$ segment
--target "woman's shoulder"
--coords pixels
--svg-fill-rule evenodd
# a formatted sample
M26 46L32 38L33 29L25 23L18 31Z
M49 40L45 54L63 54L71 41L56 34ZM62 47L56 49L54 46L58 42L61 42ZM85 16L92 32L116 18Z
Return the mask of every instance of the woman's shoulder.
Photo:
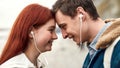
M26 54L22 53L8 60L1 65L0 64L0 68L9 68L18 67L16 68L22 67L23 68L27 67L31 66L29 67L34 67L34 66L28 59L25 55Z

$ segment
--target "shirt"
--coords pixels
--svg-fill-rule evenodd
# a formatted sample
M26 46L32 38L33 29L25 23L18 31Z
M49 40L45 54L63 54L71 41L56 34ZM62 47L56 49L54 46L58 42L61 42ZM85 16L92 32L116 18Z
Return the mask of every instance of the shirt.
M5 62L1 65L0 64L0 68L36 68L36 66L34 66L34 65L27 57L24 53L22 53L18 55L14 57L13 57ZM41 65L37 65L40 66L37 68L41 68ZM39 61L38 64L41 64Z
M111 24L112 23L106 23L103 27L98 33L91 43L89 43L91 44L87 46L89 50L90 58L92 58L95 53L96 51L97 53L96 47L97 46L95 46L99 38L102 34Z

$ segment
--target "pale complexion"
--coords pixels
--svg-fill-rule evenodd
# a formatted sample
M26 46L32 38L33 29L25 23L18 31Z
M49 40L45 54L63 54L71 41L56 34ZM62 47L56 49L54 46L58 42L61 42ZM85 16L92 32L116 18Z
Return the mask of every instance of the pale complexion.
M46 21L46 24L45 24L38 29L32 29L33 32L34 30L34 35L36 40L35 41L39 50L42 52L50 51L52 46L52 42L56 39L57 39L57 34L56 36L55 29L56 25L54 19L50 19L47 23ZM36 66L37 64L37 58L40 54L39 51L35 48L34 39L33 41L33 36L30 34L29 33L30 39L30 40L28 44L28 46L25 52L25 54L32 63Z

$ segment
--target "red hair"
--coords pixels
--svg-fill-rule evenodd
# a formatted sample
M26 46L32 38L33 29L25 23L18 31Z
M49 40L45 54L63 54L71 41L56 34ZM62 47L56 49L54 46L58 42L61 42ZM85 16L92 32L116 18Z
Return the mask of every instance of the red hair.
M2 53L0 57L0 64L4 63L4 62L13 57L23 52L24 52L24 51L26 48L28 44L29 38L30 28L34 26L35 28L39 27L43 25L48 21L53 18L54 18L51 11L49 11L51 10L47 8L37 4L31 4L27 6L26 6L19 15L14 23L14 24L11 31L10 35L7 41Z

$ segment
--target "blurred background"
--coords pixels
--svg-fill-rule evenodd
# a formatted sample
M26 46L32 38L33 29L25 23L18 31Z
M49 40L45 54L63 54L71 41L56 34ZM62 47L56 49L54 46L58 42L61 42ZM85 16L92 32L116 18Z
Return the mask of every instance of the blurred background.
M85 45L82 50L81 48L80 50L80 46L79 48L72 40L67 39L63 39L59 29L58 27L56 31L57 32L58 38L53 44L52 51L44 53L45 54L41 54L44 55L47 59L49 64L48 65L46 68L82 68L82 65L86 55L88 51ZM9 33L14 22L17 16L23 8L27 5L31 3L38 3L45 6L49 8L52 8L52 6L55 2L57 0L0 0L0 55L2 51L2 50L9 35ZM102 19L111 18L115 18L120 17L120 0L93 0L95 5L96 5L98 11L100 16ZM41 58L43 57L41 56L40 56Z

